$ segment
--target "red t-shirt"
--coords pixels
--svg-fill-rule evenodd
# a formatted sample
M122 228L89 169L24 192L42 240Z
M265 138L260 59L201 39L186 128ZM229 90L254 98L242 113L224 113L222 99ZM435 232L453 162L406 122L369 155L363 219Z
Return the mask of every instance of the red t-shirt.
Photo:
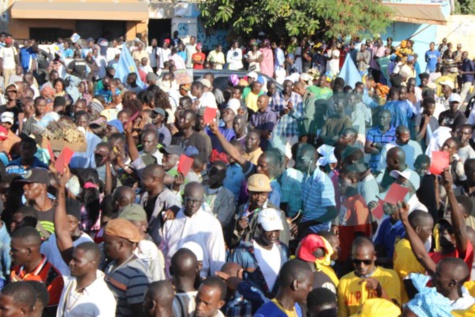
M474 252L473 247L470 241L468 241L467 243L467 247L463 261L467 264L469 271L469 275L471 271L474 256ZM437 265L441 260L445 258L452 257L459 258L459 253L457 249L455 249L455 251L450 254L443 254L440 252L435 252L428 254ZM470 274L469 276L470 279Z
M197 52L192 55L192 61L204 62L206 57L206 55L205 54L201 52ZM193 69L204 69L204 64L195 64L194 62L193 67Z
M59 302L61 294L63 290L64 284L63 278L61 274L51 263L47 261L45 256L42 256L43 258L40 264L30 273L26 273L22 267L18 266L13 267L10 274L10 279L12 282L23 281L38 281L44 283L46 287L49 294L49 301L48 306L57 306Z

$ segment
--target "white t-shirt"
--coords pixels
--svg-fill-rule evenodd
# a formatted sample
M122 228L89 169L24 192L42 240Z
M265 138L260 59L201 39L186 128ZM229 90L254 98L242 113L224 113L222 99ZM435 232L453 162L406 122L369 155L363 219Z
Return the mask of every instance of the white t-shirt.
M211 92L204 92L201 98L200 99L200 103L199 108L204 107L217 108L217 105L215 97L213 93Z
M271 250L267 250L263 248L257 243L253 240L253 245L255 250L255 254L257 261L266 281L268 288L272 290L277 279L277 277L282 265L281 260L281 256L278 248L274 243Z
M121 53L121 49L118 47L110 47L107 49L106 56L107 62L108 62L112 61L115 57L117 55Z
M196 45L187 44L185 48L186 52L187 59L186 62L186 67L189 68L193 68L192 59L192 55L197 52L196 47Z
M47 260L54 266L58 269L63 276L69 276L71 275L68 264L64 262L57 245L56 235L52 234L47 241L43 242L41 246L40 251L43 255L45 255ZM90 236L84 233L83 232L77 240L73 241L73 246L75 247L82 243L87 242L93 242Z
M16 48L12 46L13 47L3 47L0 52L0 56L3 60L3 68L6 69L15 69L16 64L15 61L15 56L17 52Z
M158 54L160 59L159 68L163 69L164 67L164 63L168 61L169 61L171 54L171 49L169 48L165 49L163 48L159 48Z

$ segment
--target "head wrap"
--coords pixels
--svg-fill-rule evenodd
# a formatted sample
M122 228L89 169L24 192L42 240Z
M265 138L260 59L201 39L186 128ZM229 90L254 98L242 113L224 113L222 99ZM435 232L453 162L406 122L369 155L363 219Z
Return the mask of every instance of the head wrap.
M104 109L104 107L100 101L96 99L93 99L89 105L91 108L99 113L101 113Z
M337 163L337 160L334 154L335 147L334 147L324 144L317 149L317 152L322 156L317 160L317 164L320 166L325 166L332 163Z
M229 83L231 83L233 87L237 86L239 83L239 77L235 74L231 74L229 78Z
M430 278L427 275L411 273L409 276L414 286L419 292L406 306L416 315L420 317L451 317L451 309L452 311L450 300L441 294L437 292L435 288L426 286Z

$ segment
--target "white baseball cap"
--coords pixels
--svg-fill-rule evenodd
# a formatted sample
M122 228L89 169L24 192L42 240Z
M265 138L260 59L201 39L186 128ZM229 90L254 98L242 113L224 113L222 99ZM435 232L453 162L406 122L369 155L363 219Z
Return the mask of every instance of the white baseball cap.
M181 248L185 248L188 249L194 253L197 259L197 261L203 261L204 256L203 254L203 250L201 246L195 242L191 241L188 241L183 244Z
M283 230L283 226L282 221L280 214L280 212L275 209L271 208L268 208L261 210L258 215L258 222L262 227L265 231L274 231L279 230L279 231Z
M252 71L251 73L250 71L247 75L247 77L250 77L256 80L257 80L258 76L258 74L256 72Z
M452 93L449 99L449 103L455 102L460 103L461 101L461 97L460 95L456 93Z
M3 123L7 122L11 124L15 123L14 122L14 116L13 112L3 112L1 116L1 122Z
M199 82L204 86L208 88L211 88L211 83L208 79L202 78L197 81Z
M234 98L233 98L229 100L227 104L226 109L231 109L235 114L236 116L238 113L238 111L241 107L241 103L238 99Z
M399 170L394 170L390 172L390 176L396 179L400 176L410 181L413 186L415 190L418 190L420 186L420 176L418 175L414 172L406 169L402 172L398 171Z
M444 80L446 81L443 81L438 84L443 85L449 86L452 89L454 89L454 82L449 80Z

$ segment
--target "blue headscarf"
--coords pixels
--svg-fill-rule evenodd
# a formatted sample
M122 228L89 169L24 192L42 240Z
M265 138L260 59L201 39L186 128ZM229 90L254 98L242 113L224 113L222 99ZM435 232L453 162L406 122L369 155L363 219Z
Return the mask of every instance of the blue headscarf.
M426 285L430 278L427 275L410 273L409 277L415 287L420 292L406 305L410 310L419 317L451 317L452 308L449 299L438 293L434 287L427 287Z

